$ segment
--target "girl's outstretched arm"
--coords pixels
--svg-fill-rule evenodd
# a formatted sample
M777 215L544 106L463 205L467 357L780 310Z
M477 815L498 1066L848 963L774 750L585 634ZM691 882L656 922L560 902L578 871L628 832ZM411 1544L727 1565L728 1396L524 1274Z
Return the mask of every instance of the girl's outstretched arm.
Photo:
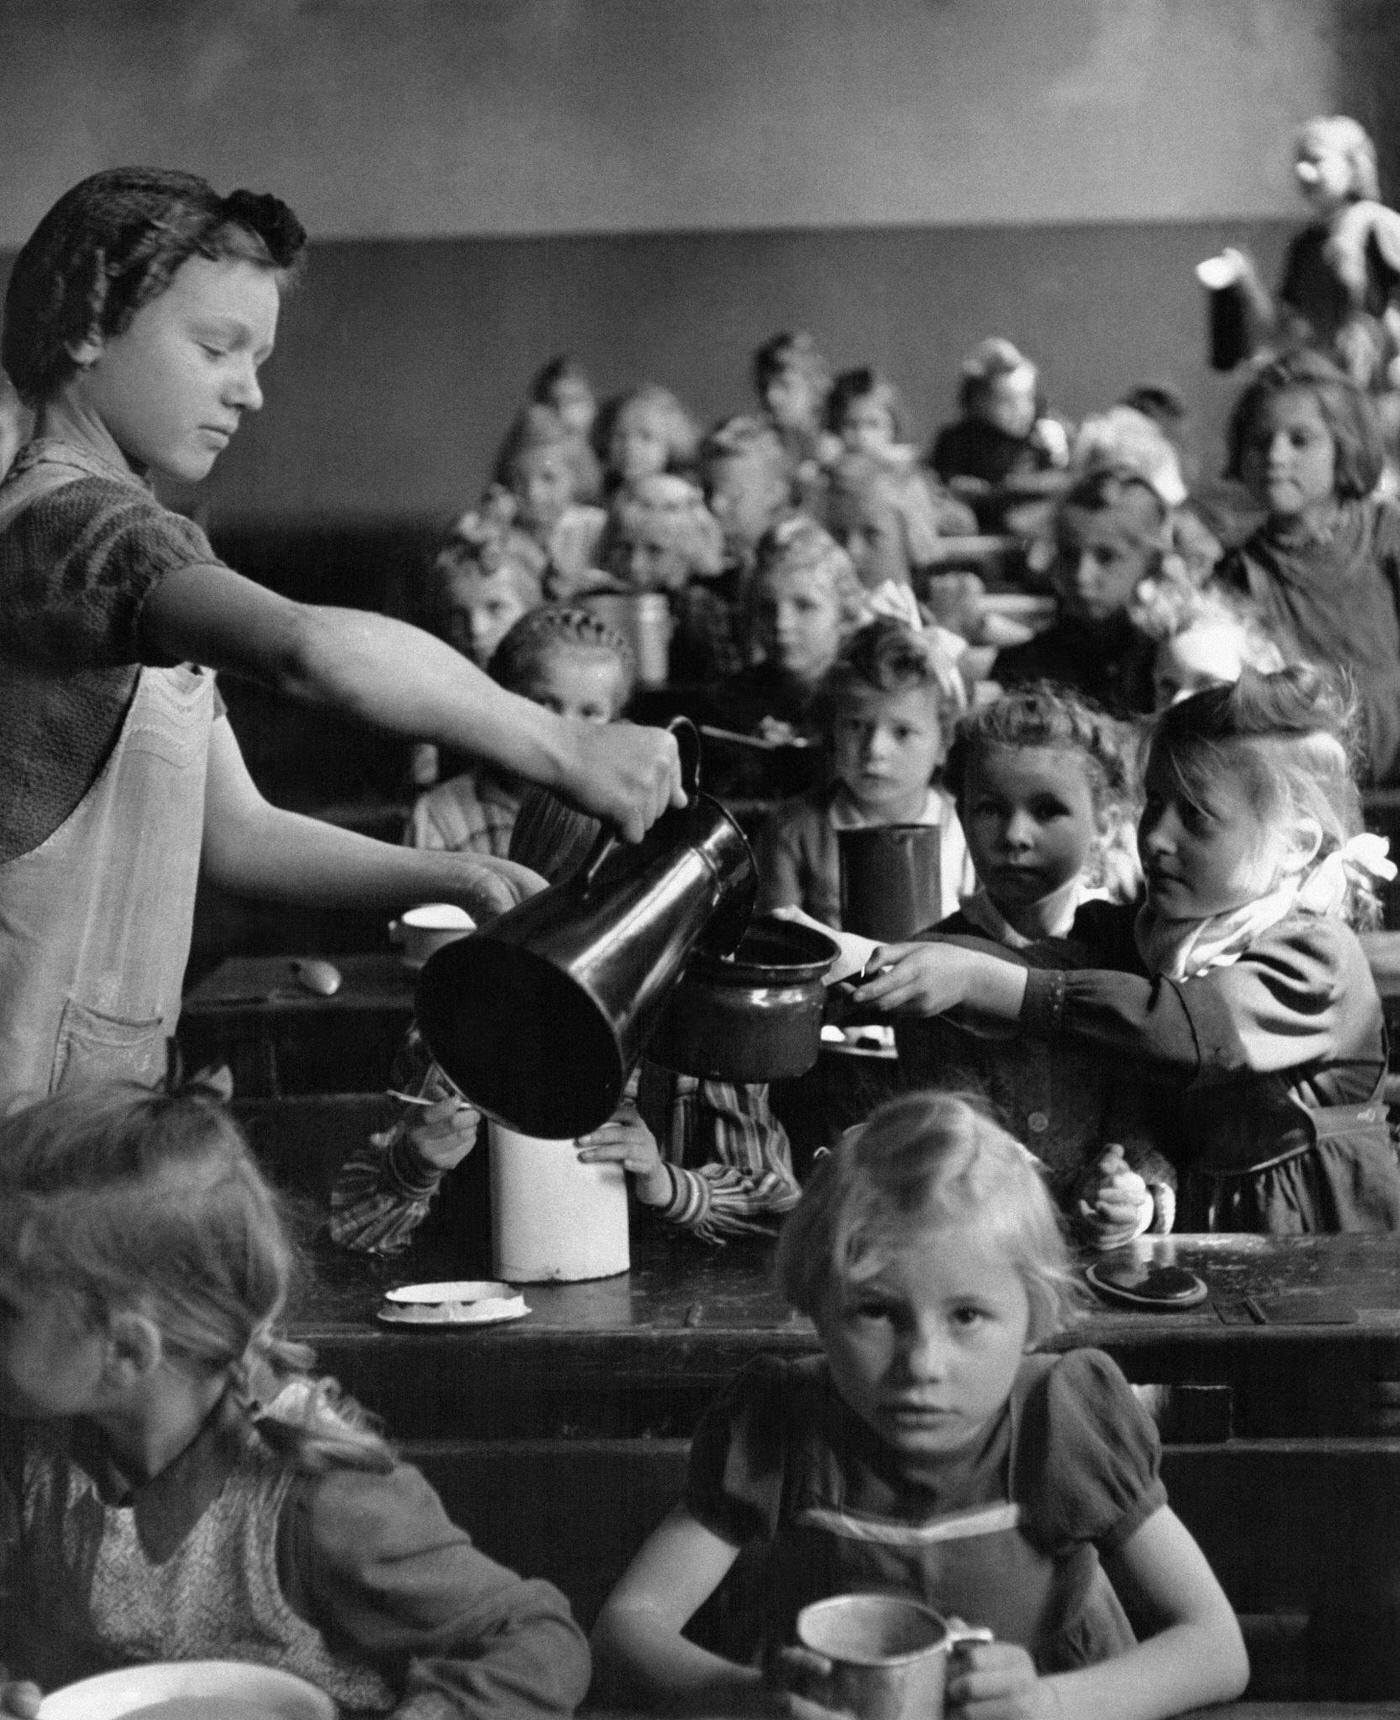
M937 1015L960 1006L1001 1020L1016 1020L1020 1015L1027 982L1027 968L992 952L947 942L938 941L883 945L877 949L866 972L874 974L853 993L856 1005L871 1005L889 1013L925 1016Z
M270 805L251 780L229 722L221 717L212 727L206 788L202 864L208 879L236 894L329 907L379 908L392 911L427 901L454 903L484 923L543 887L543 879L518 864L488 856L404 848Z
M629 840L637 840L668 805L684 805L676 742L664 732L626 724L592 725L571 723L501 687L444 641L390 617L357 610L295 603L217 563L173 569L152 589L141 612L141 638L174 661L188 661L246 676L285 695L412 741L427 740L498 765L557 792L570 803L615 825Z
M659 1713L718 1716L788 1716L792 1720L835 1720L830 1710L767 1684L760 1669L734 1663L685 1639L680 1632L719 1585L735 1561L739 1550L705 1527L679 1504L648 1538L603 1605L592 1634L595 1677L593 1698L631 1703Z
M962 1651L948 1689L950 1720L977 1720L994 1715L1009 1720L1155 1720L1239 1696L1249 1678L1249 1665L1236 1617L1198 1544L1170 1507L1162 1506L1143 1523L1106 1568L1119 1592L1133 1597L1159 1626L1156 1633L1118 1657L1083 1670L1037 1679L1027 1655L1022 1666L1006 1644L977 1645Z

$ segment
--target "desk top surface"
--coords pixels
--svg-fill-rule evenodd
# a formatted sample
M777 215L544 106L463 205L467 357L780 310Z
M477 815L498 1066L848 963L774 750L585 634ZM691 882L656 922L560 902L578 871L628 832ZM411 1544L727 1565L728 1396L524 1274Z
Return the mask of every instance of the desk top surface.
M772 1245L745 1241L716 1249L653 1230L634 1237L631 1271L587 1282L524 1285L529 1317L494 1327L384 1327L375 1318L385 1290L403 1283L464 1276L463 1264L418 1251L388 1260L318 1251L317 1269L308 1275L291 1308L292 1323L308 1339L363 1335L418 1343L431 1335L474 1346L530 1347L548 1339L627 1339L642 1345L683 1335L689 1350L709 1339L759 1341L761 1347L809 1350L816 1341L809 1321L788 1308L771 1280ZM1206 1281L1209 1297L1194 1308L1160 1311L1110 1307L1094 1299L1065 1342L1122 1347L1188 1338L1193 1344L1323 1338L1330 1342L1400 1335L1400 1236L1324 1236L1284 1239L1245 1235L1185 1236L1143 1239L1130 1249L1135 1258L1185 1266Z
M183 1002L183 1013L196 1016L240 1012L258 1014L356 1009L412 1009L416 975L404 966L396 950L338 955L329 959L342 976L341 988L330 998L309 991L299 984L290 966L295 959L310 959L315 952L305 952L300 956L239 956L226 958L189 991Z

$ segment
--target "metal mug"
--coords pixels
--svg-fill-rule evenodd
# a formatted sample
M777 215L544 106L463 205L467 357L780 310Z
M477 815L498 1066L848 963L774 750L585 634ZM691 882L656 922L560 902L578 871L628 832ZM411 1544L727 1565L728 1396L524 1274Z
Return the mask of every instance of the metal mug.
M941 919L941 831L938 826L923 824L886 824L838 830L842 929L883 942L903 942Z
M796 1629L800 1644L831 1663L831 1692L837 1704L861 1720L942 1720L948 1656L960 1643L992 1640L991 1631L944 1618L912 1599L879 1593L855 1593L830 1597L804 1607L798 1615Z

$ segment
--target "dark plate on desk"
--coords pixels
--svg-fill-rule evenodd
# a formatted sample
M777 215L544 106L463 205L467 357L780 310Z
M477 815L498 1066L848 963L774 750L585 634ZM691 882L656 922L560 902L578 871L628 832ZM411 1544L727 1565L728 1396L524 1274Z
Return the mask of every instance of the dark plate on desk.
M1208 1287L1200 1277L1187 1269L1169 1265L1147 1264L1137 1261L1102 1260L1093 1262L1084 1269L1085 1279L1098 1294L1115 1303L1153 1310L1192 1308L1207 1299Z

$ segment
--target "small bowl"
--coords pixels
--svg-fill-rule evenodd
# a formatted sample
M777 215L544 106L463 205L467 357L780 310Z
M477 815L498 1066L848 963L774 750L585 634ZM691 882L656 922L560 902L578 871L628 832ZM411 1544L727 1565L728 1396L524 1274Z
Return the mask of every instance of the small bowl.
M475 922L465 911L454 904L424 904L407 910L398 919L390 923L389 939L400 947L402 965L411 971L417 972L437 950L475 931Z

